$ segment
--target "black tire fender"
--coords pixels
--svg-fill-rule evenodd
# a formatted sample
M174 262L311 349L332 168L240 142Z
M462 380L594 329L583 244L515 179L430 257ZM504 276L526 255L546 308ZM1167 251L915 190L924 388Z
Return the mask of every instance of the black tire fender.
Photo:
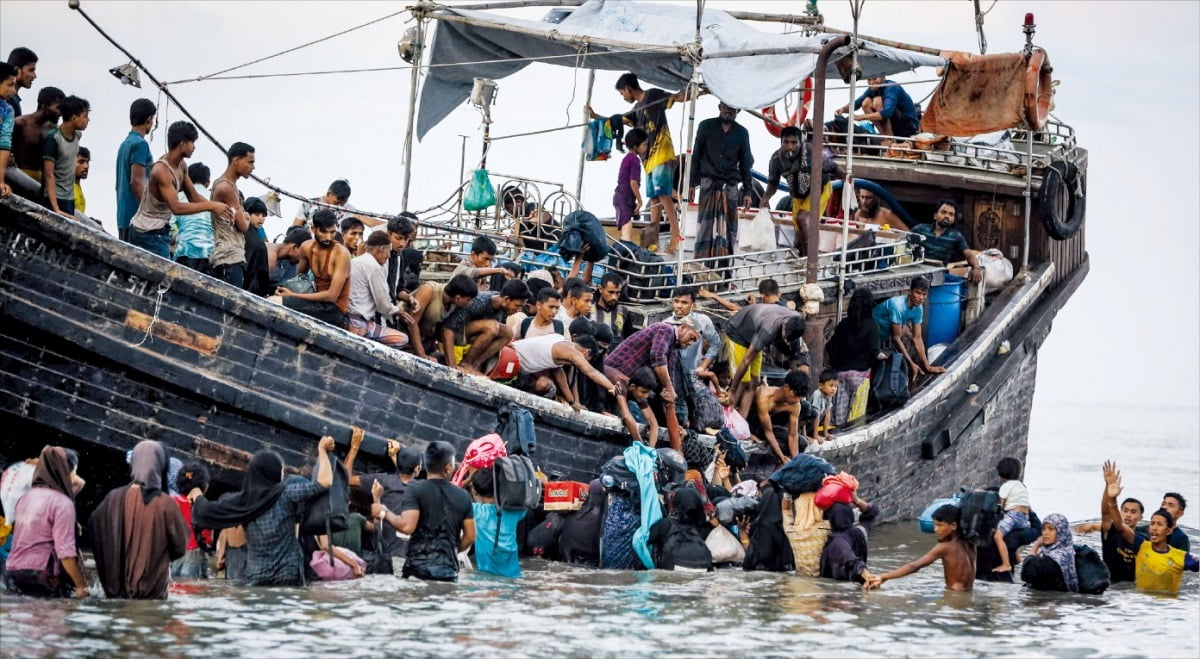
M1055 240L1066 240L1075 235L1083 225L1086 209L1086 192L1085 187L1086 175L1074 163L1062 160L1054 160L1045 168L1038 200L1038 211L1047 233Z

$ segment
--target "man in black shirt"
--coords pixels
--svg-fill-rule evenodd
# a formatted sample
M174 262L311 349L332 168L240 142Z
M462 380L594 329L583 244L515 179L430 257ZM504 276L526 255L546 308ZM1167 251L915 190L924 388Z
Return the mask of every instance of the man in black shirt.
M402 576L439 581L457 581L459 567L458 554L467 550L475 541L476 533L471 496L464 490L452 484L450 480L455 470L455 448L446 441L434 441L425 448L425 462L428 476L426 481L413 481L406 489L400 514L394 513L382 504L383 485L377 483L372 486L372 494L375 500L371 508L372 518L391 526L397 531L411 536Z
M705 258L717 255L714 251L716 240L723 236L727 242L724 251L731 254L736 243L738 224L737 206L739 199L743 207L750 208L751 168L753 164L748 131L736 121L737 109L720 102L718 117L706 119L699 124L694 145L693 162L689 184L689 198L699 189L699 220L695 249L695 258Z
M357 494L372 499L374 486L377 482L382 488L379 503L388 510L402 510L405 490L421 472L423 455L420 450L410 447L396 450L399 444L389 440L389 452L396 465L395 473L354 474L354 464L364 436L362 429L355 428L352 433L349 451L343 463L350 476L349 484ZM405 558L409 540L401 537L392 527L380 523L377 517L372 520L376 528L375 537L381 540L375 551L381 551L393 558ZM389 560L381 573L393 574L392 564Z

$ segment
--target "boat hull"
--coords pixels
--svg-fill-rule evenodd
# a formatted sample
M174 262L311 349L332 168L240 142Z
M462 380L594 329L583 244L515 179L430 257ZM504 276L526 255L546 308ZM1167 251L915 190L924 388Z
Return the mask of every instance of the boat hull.
M629 444L616 419L589 413L574 414L565 407L497 384L469 377L338 330L16 200L4 200L0 208L0 419L10 431L0 433L0 453L10 460L35 455L43 444L54 440L85 449L93 462L113 462L141 439L161 440L175 455L203 460L214 468L218 484L235 487L252 452L276 449L292 469L313 464L318 436L330 433L344 447L352 425L366 429L362 467L384 467L388 437L410 446L444 438L462 450L472 439L494 430L497 409L512 401L533 411L539 436L535 460L547 475L589 481L606 460ZM951 372L918 394L908 406L815 451L860 478L864 496L880 504L885 519L912 518L931 499L962 487L992 483L995 462L1006 454L1024 459L1038 351L1055 313L1086 274L1086 262L1074 276L1046 289L1052 266L1046 266L996 308L988 326L955 361ZM116 466L92 481L96 487L125 481L124 469ZM759 474L770 470L771 458L755 453L751 466ZM1013 346L1007 355L994 354L1005 339ZM965 394L968 384L977 384L980 393Z

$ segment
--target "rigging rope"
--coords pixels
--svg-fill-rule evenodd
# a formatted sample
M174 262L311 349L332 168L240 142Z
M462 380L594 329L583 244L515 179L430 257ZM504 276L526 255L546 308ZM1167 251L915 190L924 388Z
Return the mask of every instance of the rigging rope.
M210 74L186 81L200 81L269 60L349 33L375 24L402 14L407 13L410 9L406 9L389 14L360 25L352 27L330 35L263 57Z

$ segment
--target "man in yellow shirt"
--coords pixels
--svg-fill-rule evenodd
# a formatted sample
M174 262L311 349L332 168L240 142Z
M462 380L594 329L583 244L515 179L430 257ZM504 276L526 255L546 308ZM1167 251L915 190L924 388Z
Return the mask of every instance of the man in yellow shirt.
M75 210L80 213L86 213L86 199L81 187L81 181L87 178L90 167L90 150L81 146L76 156L75 177L73 192L75 206Z
M1122 535L1127 542L1133 544L1135 553L1135 582L1137 589L1145 591L1178 593L1183 571L1200 571L1200 562L1191 554L1169 545L1168 541L1176 525L1175 517L1167 510L1161 508L1151 515L1147 535L1135 534L1134 529L1127 525L1120 515L1111 516L1112 530ZM1120 475L1113 464L1115 475L1108 484L1105 492L1108 508L1116 508L1116 501L1123 489L1120 480Z

